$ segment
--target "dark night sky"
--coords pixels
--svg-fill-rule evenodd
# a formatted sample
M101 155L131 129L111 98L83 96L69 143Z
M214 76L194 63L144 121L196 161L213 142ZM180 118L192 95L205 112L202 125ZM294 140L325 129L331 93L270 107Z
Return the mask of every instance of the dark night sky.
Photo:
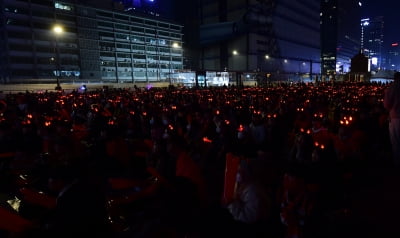
M400 32L399 28L400 20L400 1L396 0L363 0L363 12L365 17L384 16L385 25L384 26L384 44L390 44L394 42L400 42Z

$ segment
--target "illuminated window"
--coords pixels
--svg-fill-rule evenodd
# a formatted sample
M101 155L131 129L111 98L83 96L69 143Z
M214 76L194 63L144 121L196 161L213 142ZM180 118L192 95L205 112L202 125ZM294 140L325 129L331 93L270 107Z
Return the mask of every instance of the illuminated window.
M73 7L71 5L63 4L65 3L55 2L54 7L57 9L65 10L69 11L73 10Z

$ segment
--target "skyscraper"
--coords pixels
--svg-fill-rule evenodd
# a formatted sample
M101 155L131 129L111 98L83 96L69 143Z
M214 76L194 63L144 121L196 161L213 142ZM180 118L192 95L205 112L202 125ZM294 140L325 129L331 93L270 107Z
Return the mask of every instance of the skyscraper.
M363 43L363 51L366 56L370 59L370 64L371 70L376 71L383 69L384 65L383 49L384 39L384 16L377 16L379 17L367 18L363 19L361 24L363 29L362 39Z
M321 72L325 75L342 74L350 71L351 58L360 52L360 30L361 8L359 1L353 0L321 0L321 11L320 15L321 33Z
M386 66L386 69L389 70L394 70L399 71L400 69L400 47L398 42L393 42L395 43L392 43L388 51Z

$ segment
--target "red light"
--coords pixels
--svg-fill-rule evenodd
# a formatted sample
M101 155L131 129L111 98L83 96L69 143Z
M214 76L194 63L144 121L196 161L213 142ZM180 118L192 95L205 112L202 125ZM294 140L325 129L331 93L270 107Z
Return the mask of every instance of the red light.
M397 41L396 43L392 43L391 46L394 47L398 46L398 45Z

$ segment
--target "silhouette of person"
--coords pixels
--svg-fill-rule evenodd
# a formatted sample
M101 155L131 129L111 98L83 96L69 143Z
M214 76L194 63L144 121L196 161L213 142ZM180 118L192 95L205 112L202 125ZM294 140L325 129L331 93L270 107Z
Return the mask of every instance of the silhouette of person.
M388 110L389 114L389 133L392 149L394 163L396 166L400 166L400 72L395 72L394 77L394 81L389 87L385 89L384 96L384 107Z

